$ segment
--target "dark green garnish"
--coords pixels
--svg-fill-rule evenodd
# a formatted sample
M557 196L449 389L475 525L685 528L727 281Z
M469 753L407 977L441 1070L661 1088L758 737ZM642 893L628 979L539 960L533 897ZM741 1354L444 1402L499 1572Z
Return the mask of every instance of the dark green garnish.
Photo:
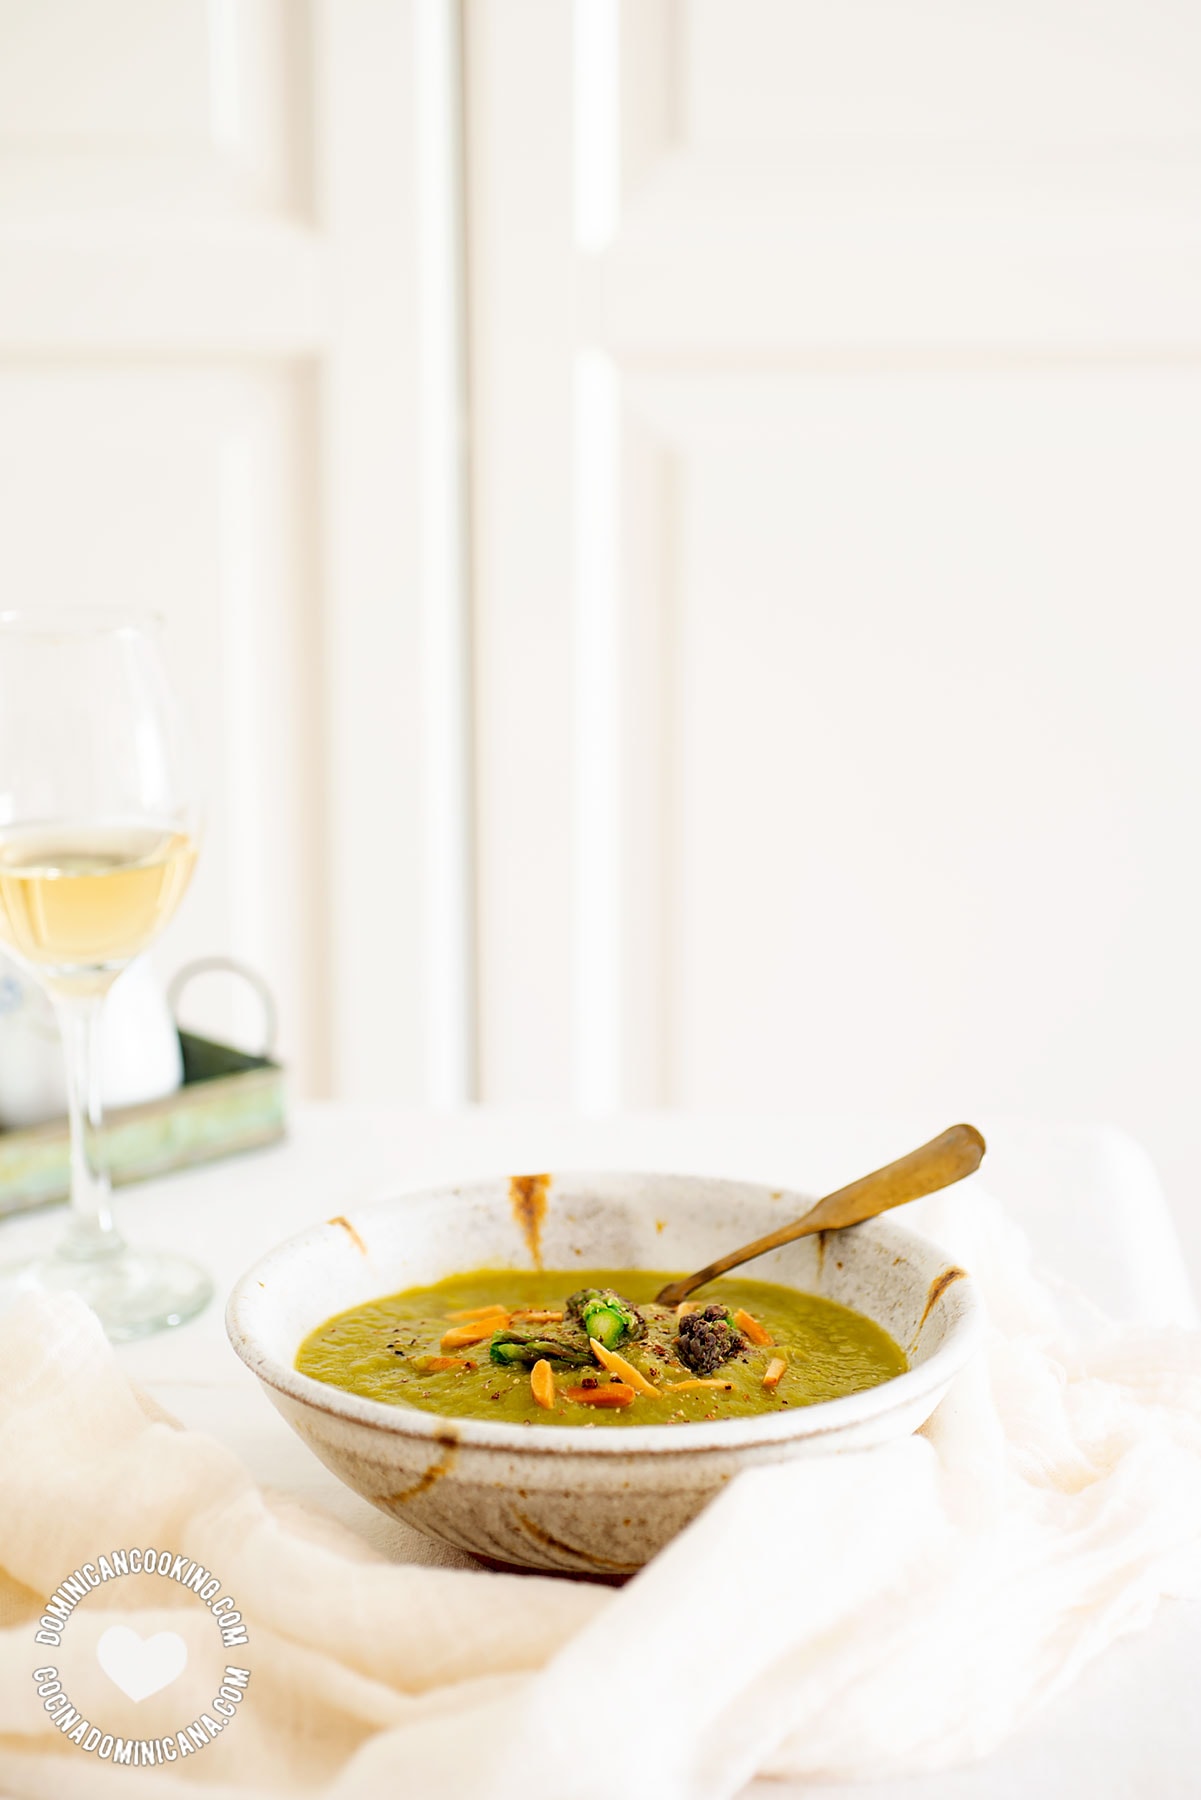
M607 1349L614 1349L627 1338L637 1340L646 1334L646 1322L636 1308L613 1290L581 1289L567 1298L566 1309L568 1317L577 1319L588 1338L594 1338Z
M562 1336L503 1330L493 1334L489 1344L489 1354L492 1362L501 1366L531 1366L538 1361L544 1359L563 1367L581 1367L593 1364L594 1360L588 1343L575 1334Z

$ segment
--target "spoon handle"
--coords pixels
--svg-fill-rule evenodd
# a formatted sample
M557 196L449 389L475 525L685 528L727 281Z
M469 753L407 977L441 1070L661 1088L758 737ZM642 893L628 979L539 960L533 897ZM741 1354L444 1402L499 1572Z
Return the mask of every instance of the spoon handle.
M802 1237L822 1231L845 1228L955 1183L977 1170L987 1147L981 1134L973 1126L959 1123L919 1148L818 1201L803 1217L722 1257L697 1272L664 1287L656 1297L657 1304L676 1305L701 1286L745 1262Z

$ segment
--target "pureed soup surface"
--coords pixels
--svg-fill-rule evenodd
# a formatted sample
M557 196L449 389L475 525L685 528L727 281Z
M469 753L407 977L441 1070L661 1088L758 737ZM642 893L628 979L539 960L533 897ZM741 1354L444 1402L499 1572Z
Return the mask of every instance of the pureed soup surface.
M833 1399L880 1384L907 1369L905 1354L881 1327L849 1307L777 1284L734 1278L709 1283L690 1304L699 1311L720 1306L729 1316L729 1342L742 1345L732 1356L702 1373L680 1360L682 1319L674 1308L656 1307L652 1298L675 1275L641 1270L543 1271L481 1270L371 1301L334 1316L305 1338L295 1360L299 1372L367 1398L453 1417L476 1417L509 1423L613 1426L695 1422L768 1413ZM582 1289L612 1290L638 1308L645 1335L619 1337L612 1349L657 1389L649 1396L598 1362L579 1319L565 1316L568 1297ZM545 1341L586 1359L569 1366L547 1354L548 1371L533 1376L530 1363L499 1366L492 1359L493 1336ZM487 1317L452 1316L493 1307L504 1310ZM771 1344L753 1341L745 1316ZM551 1405L539 1404L534 1391L539 1384ZM675 1384L702 1380L708 1384L675 1390ZM608 1386L616 1405L598 1398Z

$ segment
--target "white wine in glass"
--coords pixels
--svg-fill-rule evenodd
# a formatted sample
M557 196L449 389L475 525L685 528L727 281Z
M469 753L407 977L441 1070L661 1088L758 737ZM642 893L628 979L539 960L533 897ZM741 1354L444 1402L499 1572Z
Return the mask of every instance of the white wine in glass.
M160 655L158 622L151 616L97 609L0 614L0 940L47 990L59 1019L66 1063L71 1149L71 1216L66 1234L53 1254L3 1273L25 1285L76 1292L93 1307L112 1339L132 1338L181 1322L201 1309L213 1291L208 1275L180 1256L128 1247L113 1223L108 1176L98 1159L99 1105L98 1024L104 996L126 966L158 936L186 891L197 854L198 808L182 727Z

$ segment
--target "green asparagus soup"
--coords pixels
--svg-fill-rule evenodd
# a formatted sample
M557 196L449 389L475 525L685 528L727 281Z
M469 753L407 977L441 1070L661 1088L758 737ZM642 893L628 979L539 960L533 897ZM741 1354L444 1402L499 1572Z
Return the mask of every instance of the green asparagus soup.
M337 1314L310 1334L300 1346L295 1367L306 1375L367 1398L453 1417L472 1417L530 1425L616 1426L695 1422L768 1413L825 1401L875 1386L906 1370L906 1356L884 1330L866 1317L833 1301L767 1282L729 1278L712 1283L681 1310L654 1305L653 1296L674 1276L666 1272L619 1270L525 1272L482 1270L390 1295Z

